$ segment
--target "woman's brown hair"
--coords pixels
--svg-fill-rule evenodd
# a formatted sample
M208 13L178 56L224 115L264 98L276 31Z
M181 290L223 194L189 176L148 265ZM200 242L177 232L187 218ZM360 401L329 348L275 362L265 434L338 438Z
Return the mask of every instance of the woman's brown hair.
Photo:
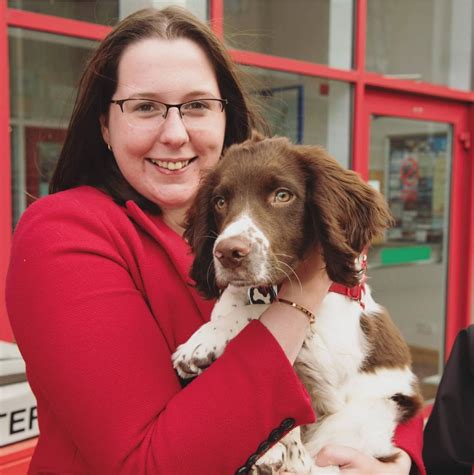
M121 21L101 43L88 64L79 84L79 89L66 137L49 189L50 194L82 185L90 185L101 189L113 197L116 202L123 205L127 200L131 199L144 209L159 212L158 207L142 196L131 187L121 173L112 154L108 149L102 137L99 119L101 115L107 115L111 99L117 87L119 62L124 51L131 44L147 38L175 39L182 38L188 39L199 45L207 54L213 66L222 97L228 100L226 111L226 129L224 141L224 148L243 141L250 137L252 129L263 124L257 113L252 110L248 97L243 88L235 66L222 44L209 27L180 7L169 7L163 10L147 9L138 11Z

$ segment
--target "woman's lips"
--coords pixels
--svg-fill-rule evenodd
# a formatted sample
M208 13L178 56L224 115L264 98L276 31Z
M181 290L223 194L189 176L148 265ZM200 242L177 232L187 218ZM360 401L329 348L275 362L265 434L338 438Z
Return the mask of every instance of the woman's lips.
M164 160L147 158L146 160L159 168L163 170L172 171L179 171L184 169L189 166L190 163L194 161L198 157L193 157L188 159L174 160Z

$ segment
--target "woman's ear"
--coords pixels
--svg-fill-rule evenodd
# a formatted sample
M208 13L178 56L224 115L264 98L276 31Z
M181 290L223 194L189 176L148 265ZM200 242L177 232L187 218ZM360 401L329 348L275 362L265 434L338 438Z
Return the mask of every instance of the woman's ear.
M393 221L387 204L382 195L365 182L354 172L343 167L321 147L295 146L307 171L307 206L314 228L316 239L322 246L329 276L334 281L350 286L358 285L358 270L355 261L366 246L392 224Z
M214 263L213 260L213 251L214 243L217 237L217 230L212 207L212 191L214 188L213 172L211 171L203 178L194 202L188 212L184 237L188 242L192 249L194 254L194 259L190 273L191 278L195 281L197 290L208 299L219 297L220 291L216 284Z
M99 118L101 132L104 142L108 145L110 145L110 137L108 125L108 118L105 114L101 114Z

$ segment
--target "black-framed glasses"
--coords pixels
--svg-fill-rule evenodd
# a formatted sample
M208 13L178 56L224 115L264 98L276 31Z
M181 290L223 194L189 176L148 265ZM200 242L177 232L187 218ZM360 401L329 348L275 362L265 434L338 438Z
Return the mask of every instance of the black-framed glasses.
M130 126L145 129L153 129L160 125L165 121L169 111L172 108L177 108L180 116L186 126L191 127L202 127L207 125L212 126L213 124L212 119L215 114L223 112L225 107L228 103L227 99L206 98L193 100L178 104L169 104L154 100L143 98L130 98L128 99L111 100L110 102L119 106L126 117L126 119Z

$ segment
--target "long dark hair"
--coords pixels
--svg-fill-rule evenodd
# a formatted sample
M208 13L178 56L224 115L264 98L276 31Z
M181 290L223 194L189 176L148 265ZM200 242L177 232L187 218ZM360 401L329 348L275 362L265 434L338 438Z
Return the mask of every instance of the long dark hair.
M162 10L146 9L135 12L120 22L108 36L103 40L89 62L79 84L78 93L66 137L49 189L50 194L82 185L90 185L101 189L113 197L116 202L123 205L127 200L131 199L144 209L159 213L159 208L132 188L122 175L112 154L108 149L102 137L99 119L101 115L107 115L112 97L117 87L119 61L125 49L131 44L147 38L175 39L182 38L188 39L199 45L207 54L214 69L221 95L229 101L226 111L226 128L224 142L224 147L241 142L250 137L252 128L263 128L264 124L258 113L254 111L241 83L237 69L222 44L209 27L184 9L177 7L169 7Z

